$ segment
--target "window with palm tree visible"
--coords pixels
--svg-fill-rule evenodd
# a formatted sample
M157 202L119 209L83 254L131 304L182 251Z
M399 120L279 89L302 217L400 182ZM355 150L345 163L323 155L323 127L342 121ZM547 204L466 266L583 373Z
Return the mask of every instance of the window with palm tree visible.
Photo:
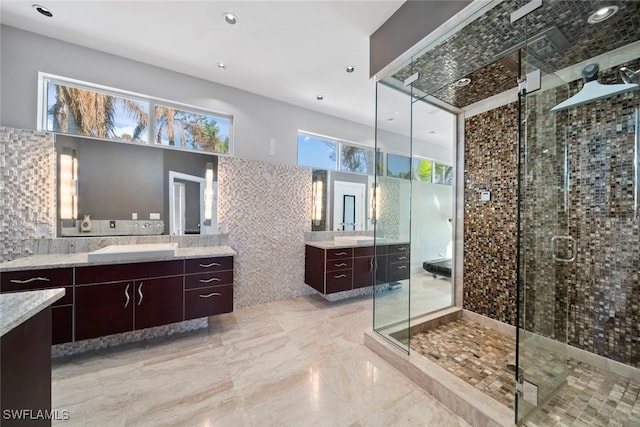
M43 128L52 132L129 142L179 147L185 149L225 154L230 153L231 118L217 116L203 112L198 112L160 103L156 103L154 99L141 96L132 96L114 89L94 88L89 84L79 84L67 82L62 78L52 78L41 74L45 89L44 106L46 112Z

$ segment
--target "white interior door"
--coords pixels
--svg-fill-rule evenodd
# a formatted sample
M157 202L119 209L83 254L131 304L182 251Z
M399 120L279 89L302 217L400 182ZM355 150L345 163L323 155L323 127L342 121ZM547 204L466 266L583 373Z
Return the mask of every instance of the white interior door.
M333 230L340 231L357 231L365 229L366 214L365 209L365 203L366 185L362 183L358 183L339 181L335 181L333 192L334 201L333 206ZM348 212L345 212L345 199L347 203Z

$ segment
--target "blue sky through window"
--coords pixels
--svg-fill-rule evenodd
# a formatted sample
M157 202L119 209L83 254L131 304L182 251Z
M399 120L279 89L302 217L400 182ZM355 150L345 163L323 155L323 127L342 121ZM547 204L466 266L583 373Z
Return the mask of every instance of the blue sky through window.
M336 170L337 166L337 143L333 141L327 140L309 135L302 134L298 134L298 164L302 166L309 166L320 169Z

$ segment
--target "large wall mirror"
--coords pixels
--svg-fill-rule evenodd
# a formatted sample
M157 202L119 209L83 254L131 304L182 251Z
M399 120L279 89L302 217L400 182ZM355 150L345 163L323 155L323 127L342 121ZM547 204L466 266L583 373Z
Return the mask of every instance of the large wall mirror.
M327 170L314 169L312 173L312 195L313 199L312 210L312 231L356 231L373 230L373 224L371 200L374 181L373 175L358 174Z
M55 144L58 161L57 235L63 237L112 235L211 234L217 232L217 156L208 154L61 135L57 135Z

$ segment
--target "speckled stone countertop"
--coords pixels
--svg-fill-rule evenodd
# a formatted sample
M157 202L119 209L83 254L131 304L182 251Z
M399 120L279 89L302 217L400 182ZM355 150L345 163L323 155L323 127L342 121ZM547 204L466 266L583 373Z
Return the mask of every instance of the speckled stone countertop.
M334 241L308 241L304 244L322 249L351 248L373 246L373 243L359 244L337 243ZM397 240L385 239L384 242L378 242L378 246L384 246L400 244L409 244L405 241Z
M193 258L210 257L235 256L238 253L228 246L209 246L207 247L194 247L176 248L176 256L153 257L146 259L142 259L95 262L88 263L88 253L55 254L41 255L33 255L20 258L0 264L0 272L18 271L28 269L32 270L50 268L57 268L87 266L95 265L116 264L134 263L154 261L163 261Z
M65 295L65 289L61 288L53 288L53 289L19 292L0 294L0 336L3 336Z

